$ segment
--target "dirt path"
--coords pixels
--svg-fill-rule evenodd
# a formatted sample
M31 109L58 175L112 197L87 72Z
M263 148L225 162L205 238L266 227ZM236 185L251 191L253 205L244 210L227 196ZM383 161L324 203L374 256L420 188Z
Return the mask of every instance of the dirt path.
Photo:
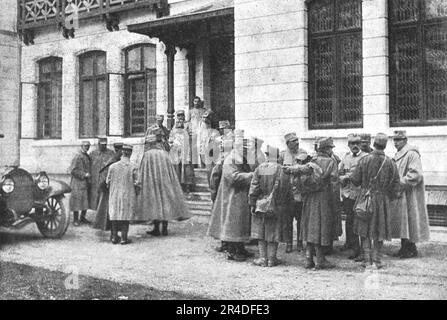
M347 259L347 253L337 253L328 258L337 264L337 269L330 271L307 271L304 267L305 258L295 252L285 255L283 245L279 250L279 258L285 261L283 265L273 268L261 268L252 266L250 262L240 263L226 260L225 256L214 251L215 241L205 236L207 225L196 218L180 223L171 223L169 227L170 233L169 237L153 237L145 235L148 225L131 225L131 237L134 243L128 246L113 245L108 242L109 234L97 231L85 226L77 228L70 226L66 235L60 240L47 240L42 238L35 227L31 225L22 230L13 232L4 229L0 229L0 235L4 244L0 251L0 260L19 263L69 273L75 273L123 283L138 284L164 291L176 292L188 295L219 299L447 299L447 232L444 228L432 233L433 241L419 246L421 256L416 259L402 260L385 256L385 269L376 272L365 270L359 265ZM398 240L385 245L384 252L390 254L398 249ZM255 247L249 247L250 251L255 251ZM338 241L336 248L342 244Z

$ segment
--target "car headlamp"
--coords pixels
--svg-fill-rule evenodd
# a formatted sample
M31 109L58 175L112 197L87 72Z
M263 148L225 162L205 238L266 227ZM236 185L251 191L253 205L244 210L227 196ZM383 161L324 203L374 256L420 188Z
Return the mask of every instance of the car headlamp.
M48 176L44 173L40 173L37 178L36 181L37 181L37 185L40 190L46 190L49 186L49 180Z
M3 192L7 193L8 194L13 192L15 187L15 183L14 183L13 179L9 178L6 178L2 183L2 188Z

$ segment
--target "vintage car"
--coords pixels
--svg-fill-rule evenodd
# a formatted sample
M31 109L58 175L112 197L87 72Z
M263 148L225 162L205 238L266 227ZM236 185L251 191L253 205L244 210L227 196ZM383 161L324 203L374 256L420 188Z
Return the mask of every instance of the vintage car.
M34 222L43 236L49 238L61 238L65 233L69 224L69 213L66 209L63 202L64 194L71 192L70 186L61 181L55 180L50 180L48 176L45 172L41 172L34 177L27 171L18 167L0 167L0 226L17 229Z

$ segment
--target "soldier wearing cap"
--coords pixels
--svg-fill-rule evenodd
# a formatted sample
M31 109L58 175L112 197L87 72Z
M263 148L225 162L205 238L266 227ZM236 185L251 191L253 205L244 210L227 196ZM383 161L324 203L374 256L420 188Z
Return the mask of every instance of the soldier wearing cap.
M162 142L162 146L164 147L165 151L169 152L170 151L169 138L170 134L170 130L166 128L163 124L164 119L164 115L160 114L156 114L156 123L148 128L146 132L145 136L152 134L160 135L160 138ZM145 144L145 149L143 150L147 151L147 144Z
M364 255L364 261L362 264L364 267L373 266L378 269L382 268L382 259L381 249L385 240L391 240L391 225L390 220L393 213L390 203L397 195L399 186L399 174L396 165L393 160L385 155L384 151L386 147L388 139L387 135L379 132L375 137L373 146L375 150L360 160L354 172L351 176L350 181L355 185L361 187L360 200L366 194L370 194L370 214L364 215L359 212L356 216L354 224L354 232L361 237Z
M370 145L371 145L371 135L366 133L362 133L361 135L360 133L360 147L361 151L368 154L372 152L373 150Z
M250 157L254 158L255 148L255 143L254 139L242 139L242 141L236 140L238 147L233 149L223 162L222 173L216 199L212 209L210 222L207 234L219 240L227 243L228 251L228 260L245 261L247 257L252 256L244 247L244 243L250 240L250 222L249 207L247 199L251 180L253 175L252 169L248 161ZM241 138L241 132L238 132L237 140Z
M183 190L184 192L188 193L193 191L195 186L195 182L194 165L192 161L192 155L190 146L192 142L188 129L189 124L185 122L185 114L184 110L177 110L175 125L171 132L169 141L170 147L170 153L169 153L172 163L173 163Z
M319 179L318 188L304 194L303 199L303 207L300 232L300 240L307 243L306 250L306 257L307 261L306 268L324 269L336 267L326 259L323 247L332 245L334 237L334 231L335 217L339 205L335 202L340 200L334 195L334 191L338 188L338 171L337 164L332 157L334 145L331 137L322 137L317 142L317 154L311 161L321 167L322 173ZM314 265L313 256L316 252L317 261Z
M106 178L106 183L110 191L109 200L109 213L111 228L111 240L113 244L120 243L124 245L132 242L128 238L129 222L134 219L135 215L136 199L137 189L136 191L137 177L137 171L130 161L130 157L132 153L132 146L128 145L123 145L122 150L122 155L121 160L111 165ZM118 236L118 231L121 231L121 237Z
M355 215L354 210L354 204L360 192L360 188L352 184L350 178L362 157L368 155L360 150L360 146L361 137L356 134L348 134L348 146L350 151L346 153L339 165L339 176L341 188L341 193L343 209L346 215L345 229L346 237L346 241L344 247L347 250L352 250L352 254L348 258L353 259L357 258L362 261L359 237L354 232L354 219Z
M290 177L291 183L289 184L293 191L294 197L290 207L289 216L287 223L283 224L286 244L286 253L292 252L293 248L293 220L296 219L297 237L297 251L299 252L303 249L303 245L299 238L301 220L302 210L302 197L300 191L294 182L293 177ZM288 148L280 153L280 163L285 166L292 166L299 163L298 158L301 155L307 155L306 151L299 148L299 139L294 131L285 135L284 137L287 147Z
M99 186L98 205L96 211L95 221L94 221L92 226L93 228L105 231L110 230L110 222L108 212L109 195L109 191L107 187L105 179L101 181ZM114 157L99 171L101 175L104 171L106 177L110 166L115 163L121 160L123 145L125 145L121 142L116 142L113 144L115 153Z
M203 114L198 137L200 161L202 166L205 166L207 172L208 182L209 183L210 174L213 167L217 160L218 155L219 151L219 146L217 138L219 137L219 132L211 127L213 114L215 114L210 110L208 110Z
M168 236L168 220L183 220L187 219L191 216L189 212L179 180L173 164L169 155L163 148L162 143L158 136L151 134L146 137L149 148L144 154L139 165L137 185L140 187L141 191L138 202L137 218L134 220L143 221L148 221L150 220L154 222L154 229L146 233L155 236ZM162 225L162 230L160 233L160 222Z
M81 211L81 218L84 222L87 210L89 207L89 189L91 181L91 162L89 154L88 156L88 151L91 145L89 141L83 141L80 149L73 159L70 168L71 180L70 185L72 190L70 196L69 206L71 211L73 211L73 223L75 226L79 226L79 211Z
M391 218L392 238L401 238L401 249L394 255L401 258L409 258L417 256L416 242L429 241L429 224L425 198L425 188L421 158L421 156L417 147L409 145L407 141L408 139L405 131L395 131L393 139L397 151L394 157L400 176L400 196L393 204L394 210Z
M107 148L107 137L102 136L98 138L98 148L90 153L91 163L91 184L89 200L89 208L93 210L97 209L99 197L100 189L100 185L104 182L108 172L100 172L102 168L104 168L114 157L116 153L112 150ZM89 222L81 217L81 223L89 223Z

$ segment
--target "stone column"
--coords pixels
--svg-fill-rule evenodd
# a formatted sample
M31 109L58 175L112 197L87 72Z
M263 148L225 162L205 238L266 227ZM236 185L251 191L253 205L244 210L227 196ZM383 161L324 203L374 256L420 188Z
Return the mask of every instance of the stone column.
M365 131L373 134L381 131L386 132L389 127L389 83L388 40L388 27L387 0L363 0L362 5L363 20L362 24L363 42L363 119Z
M174 65L176 50L174 45L170 43L166 43L166 48L165 53L167 57L167 99L168 103L167 112L167 126L170 130L174 125L174 115L175 111L174 100Z
M193 100L196 95L196 58L195 47L196 46L192 45L187 48L188 52L186 56L186 57L188 61L188 85L189 89L188 94L189 92L189 108L191 108L193 104Z

